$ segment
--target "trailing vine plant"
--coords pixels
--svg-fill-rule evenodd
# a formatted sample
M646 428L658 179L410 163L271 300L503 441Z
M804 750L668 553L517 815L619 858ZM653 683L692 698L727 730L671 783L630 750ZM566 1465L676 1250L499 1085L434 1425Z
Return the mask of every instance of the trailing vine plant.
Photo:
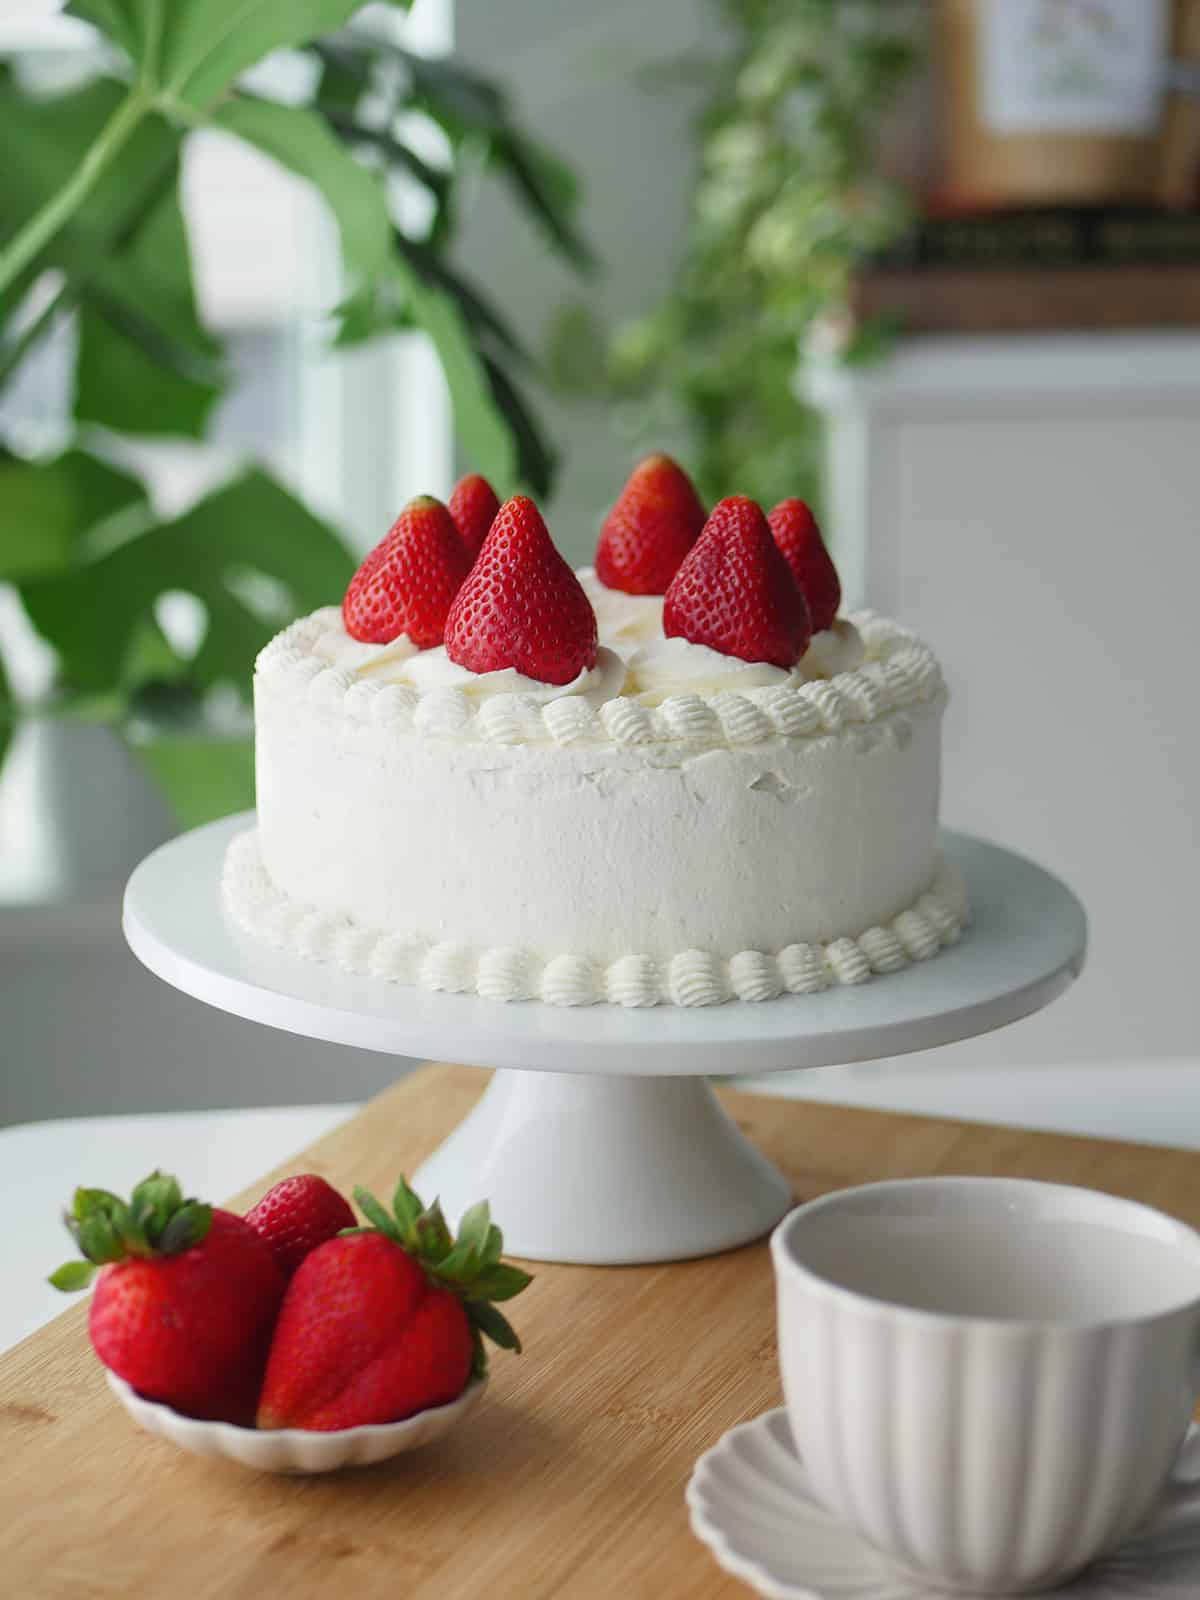
M770 505L787 495L819 496L820 422L794 393L799 354L818 326L842 325L851 276L863 259L901 236L912 218L909 194L881 172L879 142L886 118L921 59L921 5L914 0L714 0L720 25L713 35L729 42L719 55L676 63L674 71L703 79L711 94L699 121L700 159L686 246L673 288L661 305L614 334L604 361L591 365L579 355L589 344L587 317L576 307L565 315L550 340L551 369L566 388L587 392L589 371L605 374L591 392L621 399L620 423L637 444L678 439L706 501L737 490ZM879 325L857 329L841 348L845 360L866 359L886 342Z

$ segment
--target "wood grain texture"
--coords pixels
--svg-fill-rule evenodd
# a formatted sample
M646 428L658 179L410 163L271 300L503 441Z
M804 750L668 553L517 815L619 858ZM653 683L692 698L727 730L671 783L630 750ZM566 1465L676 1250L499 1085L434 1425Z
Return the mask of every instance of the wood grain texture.
M773 1325L773 1286L765 1242L701 1261L635 1269L536 1265L534 1284L512 1308L527 1348L522 1357L495 1356L491 1391L476 1414L439 1444L375 1467L306 1480L271 1477L190 1457L136 1430L108 1393L88 1344L81 1303L0 1359L0 1594L22 1600L248 1600L353 1594L356 1600L540 1600L544 1597L715 1600L749 1592L722 1573L689 1531L682 1494L694 1459L731 1425L780 1403ZM1079 1183L1140 1199L1200 1226L1200 1159L1192 1153L722 1093L742 1128L789 1174L800 1198L871 1179L938 1173L1007 1174ZM363 1112L235 1198L240 1209L285 1173L315 1169L343 1188L360 1181L382 1192L420 1161L476 1101L488 1075L472 1068L427 1068L377 1097Z

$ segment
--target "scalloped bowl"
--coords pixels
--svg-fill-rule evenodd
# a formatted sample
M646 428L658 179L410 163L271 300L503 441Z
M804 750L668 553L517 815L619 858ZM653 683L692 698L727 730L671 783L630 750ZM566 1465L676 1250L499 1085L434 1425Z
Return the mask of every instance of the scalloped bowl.
M477 1405L487 1387L487 1378L472 1379L459 1399L394 1423L365 1425L334 1432L317 1432L298 1429L257 1430L226 1422L200 1420L182 1415L164 1404L144 1398L111 1371L105 1371L109 1388L138 1426L197 1456L231 1461L254 1470L286 1474L316 1474L383 1461L439 1439Z

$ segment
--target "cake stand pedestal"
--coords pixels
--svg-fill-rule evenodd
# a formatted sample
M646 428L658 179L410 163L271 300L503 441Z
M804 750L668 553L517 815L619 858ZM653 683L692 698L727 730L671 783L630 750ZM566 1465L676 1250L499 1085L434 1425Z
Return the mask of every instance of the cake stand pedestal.
M134 955L166 982L218 1008L274 1027L351 1046L501 1069L472 1113L410 1179L427 1200L438 1194L452 1221L473 1201L487 1197L504 1228L508 1253L525 1258L593 1264L656 1262L706 1254L750 1241L766 1232L792 1204L788 1183L727 1117L705 1079L853 1062L929 1048L1002 1026L1034 1012L1060 994L1083 967L1087 927L1080 903L1060 881L1020 856L970 837L946 833L942 848L967 876L973 919L961 942L930 961L851 989L702 1008L559 1008L536 1002L504 1004L473 996L433 993L352 975L269 948L238 930L223 914L220 871L228 841L255 821L248 813L199 828L160 847L135 870L126 890L123 922Z

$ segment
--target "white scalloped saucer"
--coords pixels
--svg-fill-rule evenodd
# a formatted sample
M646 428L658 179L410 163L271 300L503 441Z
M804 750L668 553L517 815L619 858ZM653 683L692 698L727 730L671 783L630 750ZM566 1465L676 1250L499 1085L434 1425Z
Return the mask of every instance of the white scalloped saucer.
M898 1572L818 1501L794 1445L783 1407L735 1427L697 1461L686 1491L692 1529L711 1549L720 1566L771 1600L946 1600L945 1593ZM1200 1428L1190 1428L1180 1465L1199 1491L1164 1508L1115 1551L1067 1585L1045 1593L1054 1600L1195 1600L1200 1588Z
M226 1422L207 1421L185 1416L164 1404L143 1397L110 1370L105 1374L110 1389L137 1425L194 1455L231 1461L255 1470L286 1474L314 1474L377 1463L439 1439L476 1406L488 1386L486 1377L474 1379L456 1400L394 1423L367 1425L331 1432L317 1432L298 1429L258 1430Z

